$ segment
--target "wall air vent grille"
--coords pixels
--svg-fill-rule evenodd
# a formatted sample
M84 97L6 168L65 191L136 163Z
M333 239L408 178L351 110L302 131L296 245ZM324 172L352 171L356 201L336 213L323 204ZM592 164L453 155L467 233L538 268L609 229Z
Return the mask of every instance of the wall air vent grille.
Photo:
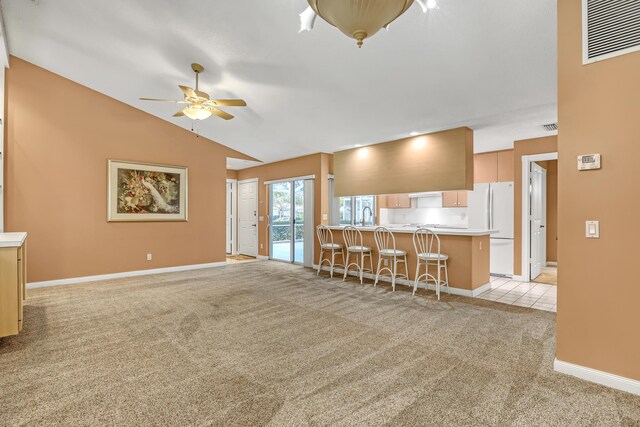
M583 63L586 64L640 50L640 0L583 0Z
M546 131L550 131L549 132L558 130L558 126L557 123L553 123L551 124L547 124L543 125L543 127Z

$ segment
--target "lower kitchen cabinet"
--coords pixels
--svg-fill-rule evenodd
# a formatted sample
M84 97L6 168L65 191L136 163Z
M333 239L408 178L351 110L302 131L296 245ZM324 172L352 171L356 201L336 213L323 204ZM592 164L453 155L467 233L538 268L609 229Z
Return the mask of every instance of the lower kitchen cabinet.
M0 337L16 335L22 330L23 322L23 302L26 296L26 244L26 235L22 241L18 240L17 246L4 246L0 247Z

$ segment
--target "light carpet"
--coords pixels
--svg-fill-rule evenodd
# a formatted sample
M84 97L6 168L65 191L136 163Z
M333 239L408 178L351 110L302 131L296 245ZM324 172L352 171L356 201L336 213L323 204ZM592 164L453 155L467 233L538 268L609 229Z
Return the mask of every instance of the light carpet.
M275 262L263 261L202 270L31 290L25 309L25 328L21 335L0 340L0 423L4 425L182 425L250 426L461 425L522 425L640 425L640 398L553 372L555 314L480 300L446 296L438 303L431 292L414 297L404 289L393 293L388 289L315 275L311 270Z

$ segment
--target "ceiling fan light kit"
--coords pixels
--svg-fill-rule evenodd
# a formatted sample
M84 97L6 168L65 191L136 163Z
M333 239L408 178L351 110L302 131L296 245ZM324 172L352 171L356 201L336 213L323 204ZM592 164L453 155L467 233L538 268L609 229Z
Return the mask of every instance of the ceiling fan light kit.
M356 40L359 47L362 47L364 40L374 35L381 29L386 27L405 12L413 4L415 0L307 0L314 12L330 24L336 27L346 35ZM306 15L307 25L303 22L302 31L312 27L312 22L309 26L310 17Z
M204 67L199 64L195 63L190 66L196 75L196 80L195 89L186 86L178 85L183 92L184 100L169 100L149 98L140 98L141 100L152 101L169 102L179 104L187 104L186 107L174 114L173 117L180 117L185 116L196 121L204 120L214 115L226 120L234 119L234 116L219 109L216 107L242 107L247 105L245 101L240 99L233 99L221 100L211 99L208 94L199 90L199 74L204 71Z

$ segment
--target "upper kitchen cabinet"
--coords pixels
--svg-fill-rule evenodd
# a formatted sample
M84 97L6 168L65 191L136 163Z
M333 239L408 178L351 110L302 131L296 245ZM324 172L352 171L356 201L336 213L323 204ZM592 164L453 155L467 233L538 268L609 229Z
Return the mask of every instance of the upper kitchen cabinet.
M497 152L498 178L498 182L514 182L514 150L506 150Z
M474 183L486 183L497 182L498 178L498 157L496 152L486 153L476 154L474 157Z
M459 207L468 207L468 191L449 191L442 193L442 208Z
M411 208L411 203L410 198L408 194L391 194L387 195L383 195L378 198L381 208Z
M514 155L513 150L502 151L476 154L474 157L474 183L510 182L514 180Z

